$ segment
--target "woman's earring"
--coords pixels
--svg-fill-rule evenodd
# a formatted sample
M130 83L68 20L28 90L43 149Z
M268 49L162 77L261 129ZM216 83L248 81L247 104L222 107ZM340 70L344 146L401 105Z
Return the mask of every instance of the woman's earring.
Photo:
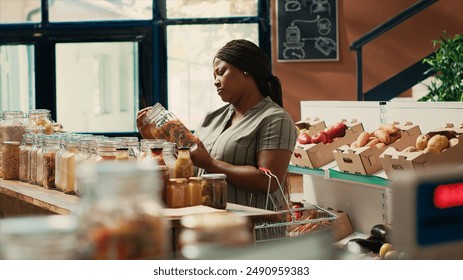
M247 77L248 73L249 72L244 71L244 73L243 71L244 75L246 75Z

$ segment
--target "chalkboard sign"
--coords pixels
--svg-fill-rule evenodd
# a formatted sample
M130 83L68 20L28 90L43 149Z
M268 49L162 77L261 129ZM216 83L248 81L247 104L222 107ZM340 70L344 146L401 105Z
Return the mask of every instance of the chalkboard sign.
M314 61L329 61L338 60L338 33L337 0L276 0L277 12L277 35L278 61L289 62Z

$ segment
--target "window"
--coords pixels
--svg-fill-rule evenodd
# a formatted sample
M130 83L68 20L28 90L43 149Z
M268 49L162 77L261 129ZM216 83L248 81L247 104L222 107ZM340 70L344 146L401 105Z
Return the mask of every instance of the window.
M12 110L49 109L54 120L61 123L67 131L107 134L137 134L136 113L139 109L160 102L177 115L189 128L194 129L205 112L222 105L222 101L216 96L212 78L212 59L216 51L229 40L237 38L247 38L260 45L270 55L269 0L14 0L0 0L0 110Z

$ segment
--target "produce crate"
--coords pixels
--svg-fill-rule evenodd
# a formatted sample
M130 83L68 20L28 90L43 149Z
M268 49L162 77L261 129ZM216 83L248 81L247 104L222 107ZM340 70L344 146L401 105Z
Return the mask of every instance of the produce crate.
M298 127L300 130L305 129L306 131L311 137L316 134L320 131L324 130L326 127L326 125L324 121L319 119L320 118L316 117L312 119L308 117L304 120L301 120L295 123L296 127Z
M438 128L428 133L431 137L437 134L444 135L449 139L457 139L458 143L453 146L448 148L437 154L430 153L426 153L423 151L407 152L399 151L392 147L385 150L380 156L380 162L388 178L391 178L398 173L403 171L424 172L439 166L454 167L463 164L463 124L455 128L453 124L446 124L446 126L442 128Z
M376 146L368 147L353 148L348 145L341 146L333 151L333 155L340 171L353 174L371 175L383 169L379 157L388 147L392 147L397 150L401 150L409 146L414 145L416 139L421 133L419 126L413 124L408 122L403 125L396 123L395 124L400 130L401 135L399 140L389 145L382 148L377 148Z
M346 144L350 144L351 143L358 138L358 137L364 130L362 123L355 120L350 121L342 120L343 124L344 122L348 128L345 132L345 136L334 141L326 144L322 143L312 144L301 144L297 143L295 147L294 151L291 157L291 164L296 166L310 168L314 169L319 168L325 165L330 162L334 161L333 150L334 150Z

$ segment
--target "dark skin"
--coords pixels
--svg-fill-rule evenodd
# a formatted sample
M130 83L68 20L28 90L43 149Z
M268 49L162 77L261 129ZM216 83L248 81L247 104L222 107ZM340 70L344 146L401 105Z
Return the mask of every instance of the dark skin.
M220 60L216 58L213 62L213 66L214 84L217 88L217 92L223 101L234 105L235 112L227 126L227 128L236 124L242 119L246 112L260 102L264 97L260 92L253 77L232 65ZM194 165L205 170L209 173L222 173L227 175L227 181L239 188L253 192L267 192L269 178L258 170L255 166L245 165L236 165L212 158L200 140L190 150L190 155ZM291 152L287 150L274 149L272 150L264 150L257 153L257 166L266 168L278 177L279 181L283 182L291 156ZM137 117L137 124L140 132L144 138L153 138L149 132L149 129L144 128L141 121L146 113L147 108L139 111ZM274 192L278 190L278 185L272 178L272 184L270 188L270 192Z

